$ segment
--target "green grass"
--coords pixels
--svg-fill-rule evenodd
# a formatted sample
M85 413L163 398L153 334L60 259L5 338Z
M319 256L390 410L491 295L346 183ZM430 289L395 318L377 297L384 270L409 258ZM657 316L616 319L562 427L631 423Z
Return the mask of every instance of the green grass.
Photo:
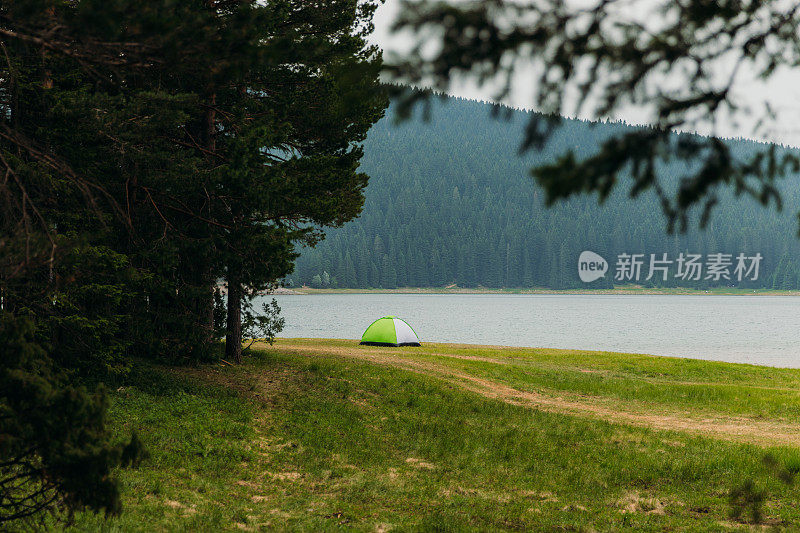
M644 404L646 410L689 411L695 415L711 414L745 416L756 418L766 417L775 420L798 420L800 416L800 370L646 355L566 350L515 348L511 347L502 349L427 343L412 352L415 358L510 386L522 391L532 391L557 395L567 392L577 395ZM355 340L325 340L325 346L341 348L346 347L364 352L365 347L354 347ZM292 347L319 346L317 339L291 339ZM504 364L477 359L487 358Z
M524 352L512 352L503 356L513 358L513 364L501 365L480 361L470 361L434 356L430 359L471 374L504 383L523 391L536 391L567 392L625 401L644 402L649 410L659 406L665 410L691 410L694 414L711 413L797 420L800 415L800 373L794 370L767 369L762 367L734 366L721 363L687 359L657 358L653 357L572 352L553 357L543 350L538 357Z
M111 421L120 438L135 428L152 455L140 468L120 472L125 508L123 516L109 519L89 514L77 516L75 531L320 530L400 531L565 529L570 530L716 530L747 525L729 518L728 492L750 479L768 492L764 510L766 523L781 526L800 524L800 487L781 482L761 459L770 452L784 465L800 466L800 449L788 446L767 448L674 431L660 431L515 405L463 390L456 382L383 364L375 364L333 352L348 347L355 355L381 352L345 341L280 341L275 348L255 353L243 367L210 367L189 371L144 367L127 384L112 394ZM771 416L783 401L790 413L798 412L798 398L787 390L800 385L800 371L628 355L536 350L498 350L440 346L391 351L403 357L530 390L555 390L613 402L696 411ZM447 358L452 354L502 358L509 365ZM687 392L691 381L711 384L707 393Z

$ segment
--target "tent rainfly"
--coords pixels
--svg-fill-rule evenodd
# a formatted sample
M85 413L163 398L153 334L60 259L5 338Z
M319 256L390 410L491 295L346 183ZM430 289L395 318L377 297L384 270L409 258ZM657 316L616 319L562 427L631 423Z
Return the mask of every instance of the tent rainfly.
M417 335L411 327L403 320L393 316L386 316L375 321L367 328L362 337L360 344L364 345L385 346L421 346L420 341Z

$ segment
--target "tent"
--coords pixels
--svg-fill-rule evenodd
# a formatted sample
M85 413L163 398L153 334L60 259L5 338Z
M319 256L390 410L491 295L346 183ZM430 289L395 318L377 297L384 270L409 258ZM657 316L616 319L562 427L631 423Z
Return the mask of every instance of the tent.
M419 338L412 328L403 320L393 316L387 316L374 321L366 330L362 336L360 344L364 345L387 346L421 346Z

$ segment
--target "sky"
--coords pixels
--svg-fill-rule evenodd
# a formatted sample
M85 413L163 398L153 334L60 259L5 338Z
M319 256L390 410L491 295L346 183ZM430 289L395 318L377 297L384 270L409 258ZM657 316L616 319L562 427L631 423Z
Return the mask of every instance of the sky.
M739 72L733 95L740 102L757 110L762 110L767 103L777 114L777 120L766 126L757 124L760 113L742 114L721 118L716 124L697 124L690 130L704 134L714 134L726 137L742 137L800 147L800 69L779 71L767 81L755 79L754 74L743 69ZM387 55L396 52L401 54L414 44L414 38L408 35L393 34L390 29L399 9L399 0L387 0L378 10L375 17L375 30L371 41L381 47ZM530 88L535 84L535 70L529 69L518 74L511 94L502 103L518 108L533 109ZM494 91L489 87L480 87L468 80L461 80L452 87L449 94L479 100L493 100ZM649 118L652 110L648 108L628 106L620 109L611 119L624 121L633 124L647 124L651 122ZM599 118L586 114L568 113L569 116L586 119ZM631 5L646 5L648 0L631 0ZM723 64L721 71L726 71Z

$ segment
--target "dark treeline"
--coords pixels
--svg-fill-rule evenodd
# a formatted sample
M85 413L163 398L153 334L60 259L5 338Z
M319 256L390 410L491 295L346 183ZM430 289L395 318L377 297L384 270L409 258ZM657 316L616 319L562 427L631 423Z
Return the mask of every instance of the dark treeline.
M390 114L371 129L367 139L362 169L371 176L362 217L342 228L328 231L326 240L315 249L304 250L287 284L323 287L376 288L445 286L453 283L465 287L539 287L568 288L584 286L577 276L577 259L582 250L593 250L609 261L609 274L589 286L606 288L613 283L617 254L644 254L640 283L644 285L703 287L725 285L759 288L800 289L800 272L796 260L800 248L794 211L800 197L800 188L789 178L781 186L785 210L765 209L750 198L738 198L728 191L720 192L720 200L705 230L698 229L698 215L687 233L670 234L655 194L647 190L634 202L624 194L613 195L601 206L594 196L579 196L546 209L543 192L530 177L530 167L551 163L570 148L578 157L592 154L602 140L630 126L566 120L543 149L519 156L516 149L530 113L516 110L509 121L491 118L492 105L450 97L447 103L434 102L430 123L418 116L398 125ZM731 253L730 278L690 280L676 279L676 264L671 267L666 282L660 272L647 282L650 254L668 254L668 260L676 260L681 252L698 254ZM763 255L757 280L737 281L734 270L738 253ZM676 184L688 168L677 162L660 169L667 182ZM764 147L754 142L732 139L732 153L742 157Z

